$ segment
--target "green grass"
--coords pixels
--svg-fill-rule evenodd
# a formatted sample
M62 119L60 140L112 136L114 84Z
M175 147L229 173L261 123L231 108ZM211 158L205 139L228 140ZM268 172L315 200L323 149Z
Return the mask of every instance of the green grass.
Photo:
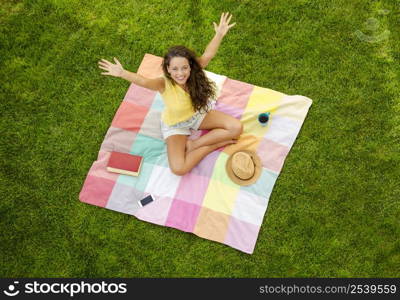
M400 170L399 166L400 122L400 27L399 4L394 1L335 0L329 1L286 0L282 1L90 1L64 0L8 1L0 3L0 88L1 124L0 277L400 277ZM161 56L171 45L184 44L200 54L214 34L212 25L224 10L231 12L237 25L231 29L207 70L238 80L289 94L305 95L313 100L313 104L274 188L253 255L248 255L221 244L170 228L143 222L131 216L81 203L78 196L91 164L96 160L99 148L129 85L126 81L100 75L97 60L116 56L126 68L135 73L145 53ZM357 29L371 36L389 29L388 39L373 43L360 40L355 33ZM380 27L374 32L364 24L372 16L379 21Z

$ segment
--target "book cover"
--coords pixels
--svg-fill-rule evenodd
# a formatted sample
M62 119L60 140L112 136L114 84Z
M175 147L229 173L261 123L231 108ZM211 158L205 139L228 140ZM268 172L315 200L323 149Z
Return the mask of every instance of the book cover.
M107 165L107 171L117 173L134 176L138 176L139 174L143 159L142 156L126 153L114 151L112 151Z

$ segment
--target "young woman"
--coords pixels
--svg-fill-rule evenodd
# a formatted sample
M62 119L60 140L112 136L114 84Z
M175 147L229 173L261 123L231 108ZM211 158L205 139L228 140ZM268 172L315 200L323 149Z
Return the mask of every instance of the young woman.
M202 160L209 153L219 148L236 142L243 129L241 122L232 116L212 109L215 104L215 84L207 78L203 69L215 55L223 37L236 23L229 25L232 16L227 13L222 13L219 26L213 22L216 33L201 57L197 57L193 51L183 46L172 46L165 55L162 64L164 76L153 79L146 78L135 73L124 70L119 61L114 57L115 64L103 59L99 63L100 68L107 71L100 74L123 78L140 86L160 92L165 104L165 109L162 114L161 127L163 137L166 141L170 169L174 174L182 176L188 172ZM210 130L208 133L195 140L189 140L188 137L191 133L191 129L195 130L202 129Z

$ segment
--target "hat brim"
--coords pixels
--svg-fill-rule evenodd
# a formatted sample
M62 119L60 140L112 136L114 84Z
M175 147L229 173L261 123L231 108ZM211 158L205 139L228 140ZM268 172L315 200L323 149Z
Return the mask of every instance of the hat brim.
M260 176L262 171L262 164L261 160L257 154L253 151L247 150L238 150L230 155L226 163L226 170L227 174L231 180L235 183L239 185L244 186L250 185L256 182ZM255 170L253 175L251 178L244 180L236 176L233 171L231 166L233 155L238 152L242 152L246 153L251 156L255 166Z

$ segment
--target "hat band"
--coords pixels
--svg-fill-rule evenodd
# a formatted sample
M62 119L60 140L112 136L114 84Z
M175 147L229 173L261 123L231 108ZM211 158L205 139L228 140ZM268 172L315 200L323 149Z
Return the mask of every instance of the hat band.
M246 178L242 178L238 176L233 172L233 174L237 179L241 180L245 180L246 181L252 179L255 175L255 171L250 177Z

